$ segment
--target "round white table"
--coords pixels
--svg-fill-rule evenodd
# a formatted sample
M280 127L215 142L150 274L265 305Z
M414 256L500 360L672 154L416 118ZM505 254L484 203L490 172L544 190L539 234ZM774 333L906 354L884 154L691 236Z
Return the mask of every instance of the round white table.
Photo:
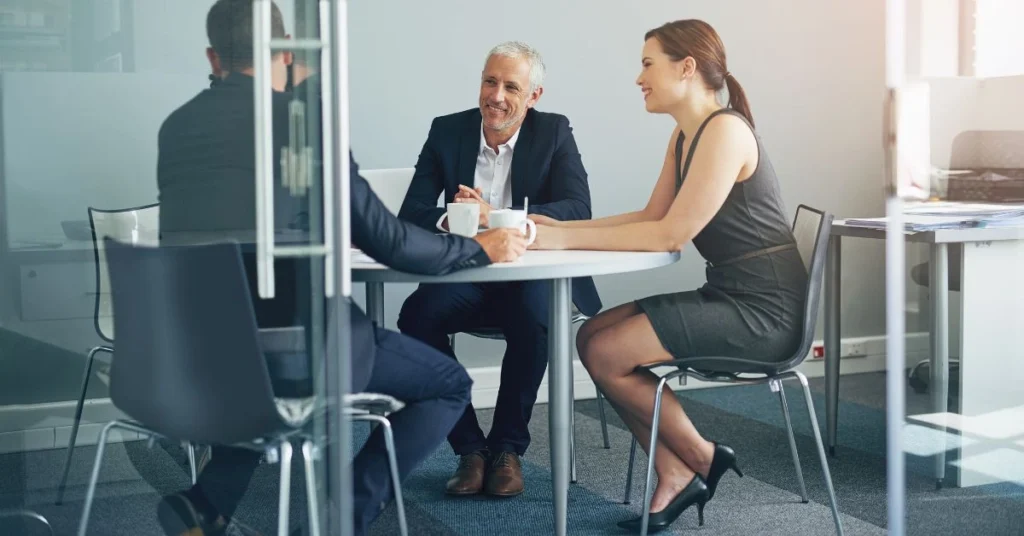
M383 325L383 283L426 283L487 282L551 280L549 339L549 416L554 507L555 535L565 536L566 530L570 460L572 376L571 325L570 318L571 296L570 278L640 271L669 265L679 260L681 253L570 251L529 251L517 261L464 270L441 276L426 276L395 271L375 262L361 254L354 254L351 269L353 282L366 282L367 314L379 325Z

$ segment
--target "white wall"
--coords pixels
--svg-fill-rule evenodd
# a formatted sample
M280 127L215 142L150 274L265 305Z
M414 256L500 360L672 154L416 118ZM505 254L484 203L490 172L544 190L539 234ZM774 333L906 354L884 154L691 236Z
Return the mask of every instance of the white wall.
M666 117L646 114L635 81L645 31L667 21L682 18L702 18L716 27L727 47L730 70L746 88L757 124L779 176L789 212L802 202L832 211L838 216L883 215L881 127L882 99L884 92L883 1L825 2L814 0L702 2L650 1L641 4L522 0L512 9L494 9L473 0L379 0L350 3L351 36L352 131L355 156L364 168L413 166L433 117L475 106L481 69L487 50L502 40L517 39L531 43L543 53L549 73L539 108L568 115L590 176L594 213L598 217L643 206L659 171L672 122ZM884 332L883 245L850 241L844 251L844 336L878 335ZM691 289L703 283L703 262L691 248L679 265L648 273L599 278L597 283L606 306L616 305L644 295ZM387 308L390 326L408 289L389 289Z

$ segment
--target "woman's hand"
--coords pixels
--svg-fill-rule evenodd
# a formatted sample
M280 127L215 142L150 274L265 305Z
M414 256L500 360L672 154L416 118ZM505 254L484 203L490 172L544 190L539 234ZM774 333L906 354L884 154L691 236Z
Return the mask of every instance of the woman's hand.
M528 214L528 219L532 220L539 226L560 227L563 223L547 216L539 214Z
M536 227L536 240L527 248L533 250L557 250L566 249L566 233L571 232L567 229L538 224Z

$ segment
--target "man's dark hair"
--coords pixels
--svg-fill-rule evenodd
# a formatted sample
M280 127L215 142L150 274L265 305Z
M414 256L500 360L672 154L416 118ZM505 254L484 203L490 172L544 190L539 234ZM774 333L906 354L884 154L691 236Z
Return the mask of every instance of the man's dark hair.
M230 72L236 72L251 68L254 62L253 39L253 0L218 0L211 8L207 16L206 29L210 45L220 58L221 68ZM286 34L282 15L276 4L272 4L271 23L271 38L284 38Z

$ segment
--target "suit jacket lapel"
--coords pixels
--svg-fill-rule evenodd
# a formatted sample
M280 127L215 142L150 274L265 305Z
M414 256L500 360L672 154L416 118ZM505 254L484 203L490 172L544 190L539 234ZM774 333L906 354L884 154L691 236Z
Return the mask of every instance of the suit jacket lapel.
M448 197L449 201L458 192L458 183L472 188L474 187L476 161L479 150L482 117L478 110L470 115L460 137L457 181Z
M526 196L533 191L533 177L530 171L530 156L534 135L532 127L533 110L527 112L514 148L511 172L511 184L512 206L522 207Z

